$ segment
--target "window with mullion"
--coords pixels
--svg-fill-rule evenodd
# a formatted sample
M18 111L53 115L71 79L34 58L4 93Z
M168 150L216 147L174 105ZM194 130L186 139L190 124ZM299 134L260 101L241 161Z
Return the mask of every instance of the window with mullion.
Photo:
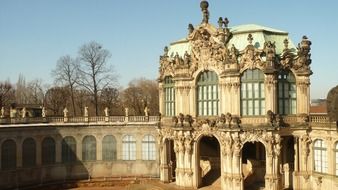
M163 88L164 88L164 96L165 116L174 116L175 114L175 96L174 81L173 81L171 76L166 76L168 77L165 77Z
M296 83L294 75L290 72L286 71L280 71L278 75L278 83L277 88L278 102L277 100L278 106L278 110L279 114L285 115L290 114L296 114L296 97L297 99L296 90Z
M16 144L14 140L7 140L3 142L1 146L1 169L4 170L8 170L15 169L16 167Z
M200 74L197 80L197 111L199 116L213 116L218 115L219 100L218 93L218 77L216 73L212 71L205 71Z
M133 136L129 135L125 135L122 142L123 146L123 150L122 154L123 160L136 160L136 141L135 141Z
M143 138L142 143L142 159L145 160L155 160L156 158L156 157L155 140L153 136L149 135L147 135Z
M241 78L241 114L244 116L253 116L264 115L265 113L265 99L264 80L264 76L263 72L257 69L253 70L248 70L244 72Z
M323 140L322 140L319 139L314 142L314 170L317 172L323 173L327 173L328 169L327 153L327 149L326 145Z

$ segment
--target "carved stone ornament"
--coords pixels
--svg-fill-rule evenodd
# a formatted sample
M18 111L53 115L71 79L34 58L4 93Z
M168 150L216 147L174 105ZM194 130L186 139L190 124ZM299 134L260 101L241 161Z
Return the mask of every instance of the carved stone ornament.
M327 111L330 121L338 121L338 84L336 87L332 88L329 92L327 96Z

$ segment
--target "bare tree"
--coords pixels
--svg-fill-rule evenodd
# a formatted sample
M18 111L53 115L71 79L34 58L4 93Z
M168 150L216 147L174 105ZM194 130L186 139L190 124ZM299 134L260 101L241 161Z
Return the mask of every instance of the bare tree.
M120 95L119 90L116 88L109 87L102 90L100 94L100 102L103 110L105 107L109 108L109 114L111 115L116 114L118 115L123 114L123 110L121 106Z
M80 79L78 83L80 85L91 93L95 109L95 115L98 115L99 100L98 102L99 94L102 89L115 86L116 76L114 75L112 66L107 63L108 59L112 56L108 50L102 48L102 46L96 42L91 42L87 44L85 44L80 48L79 53L79 59L81 62L79 69Z
M12 102L13 104L14 98L14 89L12 85L9 81L4 81L6 82L0 82L0 108L4 106L9 106Z
M37 79L30 81L27 86L28 91L26 92L30 93L28 95L28 102L26 103L33 104L41 104L42 106L44 99L45 91L42 80L40 79Z
M47 90L49 91L46 92L45 101L45 105L48 111L46 112L50 115L56 116L58 115L62 115L62 111L67 104L67 99L64 98L69 96L69 90L65 87L53 87Z
M139 115L143 115L144 113L144 109L146 106L150 110L150 114L155 115L159 114L159 103L158 86L156 81L154 80L150 80L142 78L138 79L136 79L130 82L128 86L129 87L125 89L123 93L123 98L124 106L128 107L130 110L132 114Z
M21 74L19 74L18 80L16 84L15 97L17 105L18 104L28 104L29 102L28 95L30 94L28 93L29 89L27 87L26 81L25 77Z
M73 59L68 55L59 58L55 70L52 71L52 75L54 76L55 83L64 86L69 86L70 93L72 106L73 108L73 115L76 116L76 109L74 97L74 91L76 86L75 86L79 79L79 76L78 71L79 67L77 61Z

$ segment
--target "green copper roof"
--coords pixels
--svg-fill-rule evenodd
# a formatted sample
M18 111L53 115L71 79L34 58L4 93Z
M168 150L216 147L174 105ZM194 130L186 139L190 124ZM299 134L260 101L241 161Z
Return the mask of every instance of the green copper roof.
M252 34L253 39L252 43L255 47L259 49L263 49L264 43L270 41L275 42L276 48L276 53L281 54L284 48L284 40L287 39L289 40L288 48L295 52L296 48L292 40L288 36L288 32L267 27L254 24L247 24L245 25L241 25L230 27L229 28L233 35L232 39L228 43L229 48L234 44L236 48L240 51L244 49L248 44L248 39L247 41L248 34ZM191 51L191 46L189 42L186 38L171 43L169 49L168 56L172 56L176 54L176 52L181 56L183 56L186 50L189 54Z
M247 24L245 25L240 25L232 27L230 27L230 31L234 34L242 33L255 32L269 32L278 34L282 34L287 35L288 33L288 32L275 29L259 25L253 24Z

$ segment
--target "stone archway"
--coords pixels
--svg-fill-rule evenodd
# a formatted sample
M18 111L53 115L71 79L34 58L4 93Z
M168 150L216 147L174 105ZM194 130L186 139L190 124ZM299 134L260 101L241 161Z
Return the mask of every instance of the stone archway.
M212 136L211 137L207 136L202 136L198 142L197 147L197 164L199 167L198 173L199 187L210 186L217 187L221 188L221 162L220 145L216 137Z
M266 163L266 151L264 145L260 142L246 142L243 146L241 153L242 166L243 184L244 190L257 190L265 186Z
M173 182L176 180L176 171L175 173L176 167L176 154L174 150L174 140L172 139L165 139L163 149L161 153L161 181L168 183Z

